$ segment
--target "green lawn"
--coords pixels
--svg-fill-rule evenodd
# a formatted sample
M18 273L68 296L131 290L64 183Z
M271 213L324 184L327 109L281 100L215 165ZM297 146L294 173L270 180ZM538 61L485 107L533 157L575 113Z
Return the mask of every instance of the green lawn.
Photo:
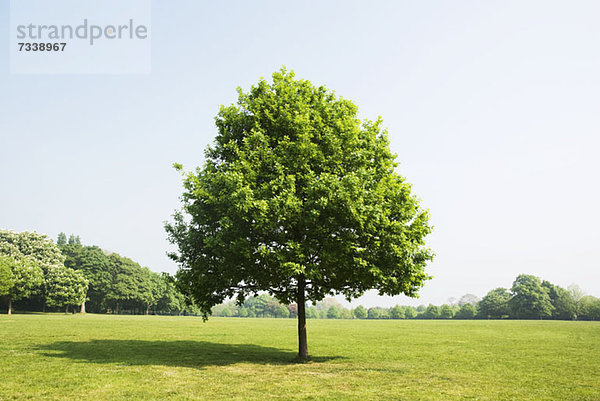
M310 363L293 364L296 348L296 321L291 319L263 319L213 318L204 324L200 318L178 317L78 315L34 315L0 315L0 400L29 399L115 400L218 399L412 400L600 400L600 322L506 321L420 321L308 320Z

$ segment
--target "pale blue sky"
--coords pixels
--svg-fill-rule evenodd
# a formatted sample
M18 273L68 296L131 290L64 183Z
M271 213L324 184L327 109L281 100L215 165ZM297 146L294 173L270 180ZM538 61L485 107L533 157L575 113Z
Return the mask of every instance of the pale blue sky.
M176 161L189 168L202 164L203 150L215 135L213 120L219 105L234 102L236 86L246 87L285 65L301 77L327 86L357 103L364 118L382 116L401 164L400 169L431 211L435 231L428 241L438 256L428 270L436 277L423 288L420 299L363 297L357 304L438 303L470 292L481 296L496 286L509 286L518 273L532 273L564 286L577 282L586 292L600 296L599 252L600 194L598 187L600 133L600 3L592 1L390 2L311 1L299 6L276 1L207 2L180 0L152 2L152 73L148 75L9 75L7 0L0 7L0 100L0 227L19 231L32 229L55 237L60 231L79 234L85 244L96 244L127 256L157 271L174 272L176 267L165 255L168 246L162 224L178 206L181 176L170 167Z

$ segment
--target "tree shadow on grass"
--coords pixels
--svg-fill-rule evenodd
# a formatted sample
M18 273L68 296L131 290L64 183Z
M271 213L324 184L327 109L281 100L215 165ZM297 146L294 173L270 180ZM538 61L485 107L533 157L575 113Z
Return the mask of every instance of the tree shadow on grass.
M249 344L226 344L201 341L154 341L132 340L93 340L86 342L62 341L36 347L45 356L71 359L89 363L108 364L115 363L125 365L158 365L180 367L202 368L206 366L220 366L241 363L247 363L277 365L296 364L296 353L271 347L267 347ZM323 362L341 358L336 356L330 357L319 356L310 358L310 362Z

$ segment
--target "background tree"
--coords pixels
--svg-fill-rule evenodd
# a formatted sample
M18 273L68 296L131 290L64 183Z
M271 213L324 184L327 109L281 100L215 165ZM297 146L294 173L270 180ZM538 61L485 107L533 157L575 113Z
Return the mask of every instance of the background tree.
M389 312L390 318L395 319L404 319L405 317L405 310L402 306L398 305L392 307Z
M50 267L45 277L45 284L46 304L51 307L65 308L65 312L68 312L68 308L75 305L79 306L85 301L88 285L87 281L81 272L64 267Z
M285 317L289 316L289 311L284 307L280 303L273 299L268 301L265 306L265 314L271 317ZM282 306L285 310L285 313L282 308Z
M454 318L459 319L473 319L475 316L477 312L476 307L469 303L463 304L454 316Z
M164 290L165 284L162 278L159 274L152 271L149 268L145 267L138 270L139 278L138 287L140 301L142 303L145 315L149 315L149 310L156 305L161 297Z
M125 305L129 306L133 303L138 302L142 302L142 298L140 292L139 280L142 278L138 271L140 267L137 263L130 259L114 253L108 256L112 281L109 288L106 296L107 300L114 308L114 312L118 314L121 306Z
M452 319L454 316L455 312L453 308L449 305L447 304L443 304L440 308L440 313L439 318L444 319Z
M509 304L512 316L521 319L542 318L551 316L553 308L551 301L546 288L542 287L540 278L534 276L522 274L517 277L513 284L511 289L512 295Z
M64 265L65 258L58 247L47 236L33 232L22 232L18 233L7 230L0 230L0 251L6 255L10 255L18 259L23 256L27 257L34 261L45 273L48 268L60 266Z
M308 318L315 319L319 317L318 310L313 306L311 306L306 308L306 317Z
M43 270L38 265L36 261L31 258L26 257L22 257L17 259L13 258L8 259L12 275L13 286L9 288L7 296L8 300L8 314L12 314L12 302L20 300L31 296L40 292L41 290L44 278Z
M414 296L429 277L423 270L433 254L424 245L424 237L431 232L427 212L421 208L408 183L395 172L397 165L381 120L361 122L357 116L357 107L350 101L337 97L323 86L315 87L307 80L294 80L294 74L283 70L273 74L272 85L262 80L247 93L240 91L237 105L222 107L216 119L218 132L214 145L207 150L204 168L186 174L184 181L183 210L174 214L174 222L166 226L170 241L179 247L171 256L180 266L178 277L185 292L192 295L207 318L212 306L236 295L239 302L260 290L268 292L285 304L296 302L298 306L299 359L308 358L305 315L306 300L318 301L330 294L343 294L348 299L362 295L366 290L375 289L381 294Z
M576 284L572 284L567 287L567 290L569 294L575 303L576 309L576 314L578 317L581 313L581 306L582 308L581 302L582 298L586 295L584 291L577 285Z
M340 309L336 306L332 306L328 309L327 314L327 318L332 319L339 319L342 317L342 313Z
M415 308L408 306L407 305L404 309L404 314L406 319L412 319L416 318L417 314Z
M15 263L14 259L8 256L0 256L0 296L8 295L9 291L14 285L14 278L11 267Z
M163 290L159 299L157 302L157 309L164 312L181 314L185 309L185 297L177 290L174 278L167 273L162 273L161 276L163 284L162 286Z
M382 312L380 308L374 307L372 307L368 309L367 314L367 318L370 319L378 319L382 318Z
M22 232L18 233L8 230L0 230L0 255L10 257L15 260L11 268L13 276L14 284L8 295L8 312L12 314L12 302L36 295L40 295L44 300L43 287L43 278L49 269L63 267L64 257L60 251L48 237L34 232Z
M289 313L289 317L292 318L297 318L297 304L293 303L294 304L287 305L287 306Z
M462 306L468 303L474 305L475 305L482 299L477 296L473 294L464 294L457 302L457 306Z
M425 319L436 319L440 318L440 307L433 305L430 304L426 309L420 316L421 317Z
M356 318L360 319L364 319L367 318L367 309L361 305L359 305L353 310L353 314Z
M58 235L56 243L57 246L60 247L67 245L67 237L65 233L63 232L62 232L58 234Z
M509 305L511 295L506 288L497 288L488 292L477 305L478 313L481 318L488 319L499 319L510 314Z
M266 307L267 303L273 299L270 295L266 294L262 294L256 297L251 297L245 300L243 305L251 311L254 316L258 316L265 317L266 315Z
M580 300L580 318L583 320L600 320L600 299L594 297L589 295L585 295Z
M73 234L72 233L69 237L68 241L68 245L81 245L80 237Z
M577 318L577 307L576 303L567 290L561 287L544 280L541 287L545 288L550 298L551 303L553 307L552 318L564 320L573 320Z
M113 279L112 274L115 270L111 268L110 260L103 250L96 246L86 246L81 248L73 247L70 249L73 251L74 263L70 265L70 254L66 254L65 266L81 271L89 282L89 287L87 296L88 300L87 302L92 312L100 312L105 311L108 305L108 300L107 298L113 284ZM63 253L68 248L62 247Z

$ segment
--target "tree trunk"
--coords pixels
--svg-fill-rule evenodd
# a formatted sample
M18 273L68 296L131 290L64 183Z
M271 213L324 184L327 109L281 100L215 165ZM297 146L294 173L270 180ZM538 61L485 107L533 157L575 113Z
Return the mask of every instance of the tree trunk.
M149 305L146 306L145 315L147 315L149 314Z
M116 306L115 314L119 314L119 304L117 301Z
M67 315L69 311L69 307L67 304L65 311L65 312Z
M307 360L308 358L307 335L306 330L305 298L305 279L304 275L301 275L298 280L297 304L298 324L298 340L299 348L298 359L303 360Z
M10 315L12 314L12 300L10 296L8 299L8 310L7 314Z
M85 306L85 302L86 301L82 302L81 306L80 311L81 314L85 314L86 312Z

